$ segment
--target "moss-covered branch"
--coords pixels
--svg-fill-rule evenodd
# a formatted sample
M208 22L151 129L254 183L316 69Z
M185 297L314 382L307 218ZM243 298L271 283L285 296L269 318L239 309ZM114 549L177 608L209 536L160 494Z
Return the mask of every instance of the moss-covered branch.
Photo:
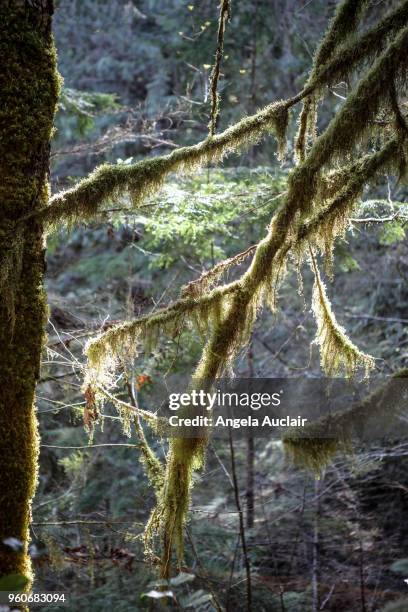
M382 51L386 42L408 24L408 0L404 1L386 15L379 23L363 34L356 40L347 41L355 32L361 13L367 7L367 2L350 0L341 4L329 30L321 45L316 53L311 73L306 87L313 86L313 93L305 98L299 120L299 129L295 144L295 149L298 160L303 161L305 156L307 138L313 139L315 135L316 115L318 95L324 84L329 85L345 79L364 61L370 61Z
M340 47L329 61L318 69L303 90L292 98L270 104L253 115L243 119L219 134L210 137L195 145L179 148L169 154L141 161L129 166L120 164L115 165L103 164L72 188L56 194L50 200L49 205L38 214L49 225L54 226L63 223L70 224L91 219L103 210L103 205L128 193L132 205L136 207L147 197L158 192L169 173L192 170L209 162L218 162L226 155L255 143L265 134L270 132L274 133L278 141L278 149L282 155L286 145L286 130L289 109L313 92L353 71L363 60L372 58L389 37L396 34L408 21L408 0L404 2L387 16L376 26L355 40Z
M143 418L153 429L157 431L160 427L160 419L156 415L149 411L145 410L121 400L106 389L102 385L98 384L97 389L102 395L112 402L113 404L119 408L130 412L134 415Z
M141 421L143 418L152 428L156 435L160 429L161 419L152 413L141 409L138 405L137 398L132 385L128 377L126 369L122 363L122 367L124 378L130 401L130 405L120 401L117 403L117 398L105 391L105 395L110 396L111 400L117 408L122 420L124 430L130 438L131 434L131 423L133 422L136 435L138 439L141 458L148 480L152 485L157 495L163 486L164 478L164 466L156 454L151 447L146 437Z
M244 251L217 263L214 267L207 271L202 273L200 277L190 282L182 288L182 295L186 297L198 298L214 286L223 274L232 267L243 263L247 258L252 256L256 250L257 246L256 244L249 247Z
M103 342L95 341L88 346L88 355L92 364L105 363L130 337L133 342L143 329L147 335L149 331L168 324L199 307L203 311L214 304L218 306L222 298L235 294L231 302L226 304L225 316L218 316L218 321L224 330L227 320L231 318L231 329L224 335L229 341L215 347L207 346L199 367L199 378L214 378L234 353L234 347L240 346L249 332L263 293L269 293L276 284L283 269L283 260L273 261L287 240L291 239L295 226L301 222L313 206L319 187L317 179L318 171L334 157L338 159L342 153L345 157L367 127L366 120L375 114L393 82L393 74L400 70L408 40L408 28L405 28L376 63L346 102L340 112L321 137L317 139L306 160L301 166L293 171L289 179L289 189L284 205L273 221L269 235L258 246L252 265L240 280L221 289L217 288L198 301L191 298L184 298L171 307L150 317L140 319L135 323L127 323L105 333ZM372 165L362 164L360 173L355 176L356 185L349 187L353 191L361 187L362 179L368 179L373 168L380 163L384 152L370 160ZM391 153L396 151L398 145L394 142L386 147L391 162ZM232 320L232 312L237 312L236 321ZM342 197L347 199L347 192Z
M320 86L324 84L332 84L343 78L347 78L353 70L364 62L372 61L377 56L384 51L385 45L389 43L397 34L401 30L407 25L408 19L408 2L405 0L399 4L374 26L355 40L352 39L351 42L344 42L338 46L335 53L330 60L315 65L314 73L311 83L315 83Z
M195 145L176 149L169 154L141 161L129 166L121 164L114 165L103 164L72 188L57 194L51 198L49 207L42 212L44 219L48 224L55 225L61 222L73 223L92 218L101 211L104 204L127 193L130 198L132 206L136 207L147 197L157 192L169 174L173 172L191 171L206 163L219 161L228 153L257 142L264 133L273 131L279 140L284 138L286 129L288 109L301 99L303 93L289 100L278 102L269 105L256 114L243 119L223 132L213 136Z
M201 321L202 326L210 319L216 319L220 314L220 300L227 298L237 290L239 283L234 282L227 285L215 288L207 294L196 297L187 297L181 298L172 304L155 312L115 326L88 342L85 349L88 360L88 367L85 386L89 384L94 385L96 381L107 386L111 384L111 374L116 368L119 362L117 356L127 348L131 351L135 351L139 343L143 342L147 353L151 351L160 333L166 331L173 335L177 335L181 323L187 320Z
M333 246L335 238L344 235L349 223L349 218L362 195L365 185L373 183L379 173L395 172L407 155L407 143L397 136L389 141L378 151L364 155L361 159L346 165L328 174L320 186L322 192L319 197L323 207L314 216L299 227L295 240L297 252L304 253L310 242L318 247L325 256L326 269L330 274L333 254Z
M277 286L284 274L289 249L303 257L308 239L318 245L326 254L330 253L334 238L343 231L348 215L361 193L365 183L373 180L377 172L386 168L392 171L399 168L400 157L405 155L405 131L398 129L394 138L379 151L362 157L350 165L349 161L376 132L376 117L378 112L389 107L395 87L403 83L407 69L408 25L399 19L387 17L388 31L381 30L380 47L392 30L396 35L360 80L328 127L315 141L303 162L289 174L287 193L279 210L272 221L267 235L257 246L252 262L240 279L227 285L184 297L166 309L110 330L87 346L90 376L97 380L109 377L116 365L117 354L123 347L134 350L141 337L150 345L161 328L177 335L186 319L196 319L198 328L203 325L209 328L209 337L194 375L195 380L213 381L229 367L237 353L249 339L258 310L265 302L275 307ZM169 171L193 167L204 161L216 159L261 135L269 125L275 128L275 134L285 125L288 108L313 91L340 74L349 74L360 61L376 53L372 30L347 46L342 46L321 69L317 69L313 83L289 101L276 103L200 144L175 151L169 155L126 168L120 168L120 172L127 173L125 182L133 179L133 196L136 203L146 194L154 190ZM206 437L191 439L175 439L171 441L163 488L147 529L147 536L158 530L163 536L162 574L167 577L173 548L181 559L183 526L188 508L193 470L202 464ZM324 365L332 373L343 366L349 375L359 361L371 366L371 361L354 346L336 323L317 271L315 293L316 312L325 324L319 326ZM202 280L210 286L220 269ZM62 195L60 204L64 206L64 197L75 199L75 190ZM84 180L85 193L95 188L95 183ZM114 193L120 193L123 183L114 187ZM404 1L398 10L407 10L408 3Z
M361 141L363 135L368 131L367 124L379 109L382 103L387 101L391 83L395 76L406 71L406 51L408 40L408 28L404 28L360 82L326 130L316 141L306 159L289 177L289 189L283 205L272 222L268 236L260 242L250 267L240 280L219 322L214 327L193 377L199 380L213 380L220 376L237 352L249 338L258 309L262 302L273 299L276 285L280 278L285 264L285 245L297 232L310 213L318 212L322 204L315 201L323 168L330 162L347 159L353 147ZM185 518L191 484L190 474L192 469L201 463L205 439L198 438L194 440L172 440L168 461L168 469L159 516L159 526L165 535L163 559L163 571L167 572L172 546L181 554L182 531Z
M329 61L339 44L343 44L355 31L359 21L362 12L368 3L367 0L347 0L339 4L335 14L328 27L327 31L322 40L315 54L311 71L308 81L309 84L314 81L319 70ZM295 142L295 150L296 156L299 161L303 161L305 157L307 143L307 139L315 137L317 100L317 95L310 95L304 100L301 112L299 118L299 128Z
M241 303L246 307L244 300L252 296L243 292L242 284L238 281L224 287L217 288L208 293L202 293L201 286L195 299L186 298L161 311L108 331L88 345L88 357L92 368L104 368L116 352L122 349L129 341L133 344L137 343L137 336L150 318L152 327L160 327L180 316L179 310L187 315L200 310L202 303L219 307L218 300L224 291L229 297L222 318L216 320L211 339L194 377L216 376L219 369L214 369L214 362L220 369L219 356L238 348L231 343L244 341L242 331L236 330L233 325L246 325L246 311L240 320ZM321 241L327 239L325 231L332 232L330 240L341 231L365 184L373 179L378 172L395 167L402 152L400 141L396 138L387 143L380 151L368 155L337 172L336 188L329 189L332 198L325 208L300 225L296 233L289 235L273 259L278 271L282 269L283 263L291 249L303 252L310 239L321 246ZM162 572L167 575L171 546L175 544L180 557L182 554L182 535L179 529L188 510L192 471L200 466L206 443L206 438L172 440L165 478L165 486L146 529L146 547L150 550L150 539L156 531L163 529L165 536L165 559ZM339 356L350 355L350 341L343 332L335 348ZM356 363L355 356L362 353L352 344L352 362ZM331 440L325 440L325 453L332 449ZM231 326L228 330L224 329L226 320ZM343 187L345 177L351 177ZM256 304L250 312L253 317ZM219 271L216 266L214 271L217 276ZM241 298L236 300L235 291ZM317 452L314 444L313 453ZM269 279L274 275L268 274Z
M318 475L332 461L336 453L340 451L351 452L353 437L358 435L377 420L377 431L382 433L406 407L406 399L408 369L401 369L376 389L362 401L355 403L345 410L332 413L306 425L301 429L288 432L283 439L286 451L297 465L311 470ZM402 379L399 384L397 379Z

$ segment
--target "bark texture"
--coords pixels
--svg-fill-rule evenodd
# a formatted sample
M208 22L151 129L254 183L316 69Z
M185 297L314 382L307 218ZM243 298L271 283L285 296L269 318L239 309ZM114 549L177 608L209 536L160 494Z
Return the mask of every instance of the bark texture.
M0 261L1 265L0 306L0 575L21 573L32 579L31 565L28 551L31 502L36 488L39 442L34 400L35 387L39 377L40 361L46 315L46 301L43 286L44 260L44 237L41 223L32 218L29 222L19 221L23 216L46 205L49 197L49 149L59 89L59 79L56 67L56 57L51 31L53 5L51 0L11 1L0 0ZM22 543L22 549L17 551L3 543L9 538L15 538Z

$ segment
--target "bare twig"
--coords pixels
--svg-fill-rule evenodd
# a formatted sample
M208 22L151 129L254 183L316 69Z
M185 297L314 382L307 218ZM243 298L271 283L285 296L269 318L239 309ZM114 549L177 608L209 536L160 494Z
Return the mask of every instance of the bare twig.
M190 531L186 526L185 529L193 554L201 573L201 577L205 582L210 593L211 593L212 599L214 606L218 612L222 612L223 609L212 586L208 573L206 569L200 559L197 550L195 546L194 540Z
M246 588L247 604L246 608L248 612L251 612L252 608L252 596L251 573L250 562L247 549L245 530L244 517L240 501L239 488L236 470L235 455L231 431L229 428L229 440L231 459L231 470L234 487L234 492L235 502L237 509L239 521L239 529L242 546L246 575Z
M210 84L211 106L211 117L209 126L210 136L214 136L215 132L217 120L219 113L219 95L217 90L221 64L223 53L225 28L227 20L230 19L231 13L231 5L230 0L222 0L221 2L219 20L217 42L216 57L214 66L211 75Z

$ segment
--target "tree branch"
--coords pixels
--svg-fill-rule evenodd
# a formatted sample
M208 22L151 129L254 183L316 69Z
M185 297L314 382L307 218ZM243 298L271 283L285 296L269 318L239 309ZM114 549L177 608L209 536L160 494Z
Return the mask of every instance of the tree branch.
M351 43L342 46L339 50L316 74L300 93L285 101L279 101L270 104L253 115L243 119L219 134L211 136L195 145L179 148L166 155L144 160L128 166L123 164L103 164L69 190L58 193L51 198L48 206L40 211L21 217L20 223L38 215L47 225L55 226L61 223L72 224L79 221L86 221L103 211L103 205L128 193L133 206L137 207L147 197L157 192L170 172L192 170L209 162L219 162L225 155L257 142L266 133L272 130L281 142L279 146L282 150L287 120L287 114L289 109L317 89L331 83L356 67L363 60L370 58L377 52L379 44L405 26L408 18L408 0L405 0L402 4L387 15L380 23ZM383 81L390 78L387 73L388 66L383 69ZM377 98L374 91L371 98ZM390 46L395 48L395 40Z

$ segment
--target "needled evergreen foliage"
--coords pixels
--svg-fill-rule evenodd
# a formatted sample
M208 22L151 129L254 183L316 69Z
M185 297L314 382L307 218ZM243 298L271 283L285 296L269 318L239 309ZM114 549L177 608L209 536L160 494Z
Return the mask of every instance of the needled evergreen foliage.
M214 134L218 108L216 64L213 74L213 114L209 137L196 145L175 150L170 154L126 166L104 165L74 187L53 197L49 206L40 212L45 222L51 225L63 220L69 223L93 217L112 199L128 193L134 207L159 189L170 172L193 170L203 164L220 161L225 155L257 141L265 133L272 131L277 139L279 157L284 156L289 109L304 100L295 148L299 165L289 174L287 192L278 211L272 220L265 238L242 254L223 262L183 289L180 299L168 307L112 328L90 342L87 347L88 371L85 386L93 390L96 401L109 394L114 384L113 376L123 351L136 353L141 343L149 353L162 332L177 338L186 324L193 326L207 340L193 379L213 381L231 368L236 355L249 340L259 309L267 303L273 310L277 308L277 290L287 268L290 253L299 265L311 255L315 281L312 306L318 325L316 343L320 346L322 368L328 375L353 375L360 366L367 374L374 361L356 347L336 320L312 250L321 251L326 268L330 273L334 240L344 235L354 208L367 184L373 183L379 174L389 172L403 179L407 163L407 126L400 102L407 74L408 20L408 2L402 2L368 30L360 34L361 21L369 2L347 0L340 5L316 54L309 79L301 92L289 100L276 102L218 134ZM157 504L146 530L146 547L151 553L151 541L157 533L162 537L162 576L169 576L173 549L180 563L183 555L183 530L189 504L193 471L202 465L207 440L203 437L171 440L164 474L147 450L143 451L157 494ZM316 133L317 102L325 93L325 87L343 79L353 84L343 104L325 130L318 137ZM296 456L315 469L324 464L338 447L336 440L316 441L298 438L295 443ZM253 253L252 262L241 278L229 284L217 285L223 271ZM228 3L221 3L219 39L223 37ZM379 115L387 120L378 122Z

